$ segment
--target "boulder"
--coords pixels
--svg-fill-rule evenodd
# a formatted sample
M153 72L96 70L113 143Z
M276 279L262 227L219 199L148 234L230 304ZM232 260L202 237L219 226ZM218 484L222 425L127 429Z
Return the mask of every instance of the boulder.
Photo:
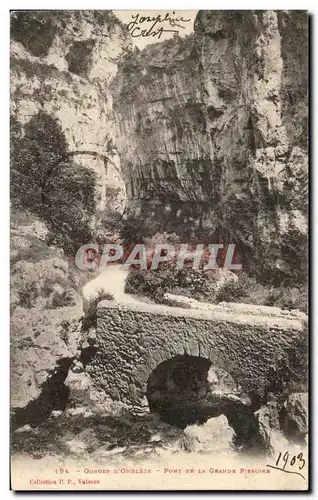
M182 447L185 451L190 452L211 453L212 451L216 454L230 453L233 449L233 441L235 434L233 428L229 426L227 418L223 415L214 418L210 418L204 425L190 425L185 428L183 441L182 443Z
M283 426L286 435L294 439L299 440L305 439L306 435L308 432L308 393L291 393L288 397L284 404L284 412L285 416Z
M288 449L288 442L280 428L279 411L276 399L274 395L270 395L269 400L266 405L263 405L259 410L254 413L257 423L259 433L263 440L268 453L273 454L277 453L283 449Z
M65 383L69 390L69 405L72 407L78 407L83 408L83 412L89 410L93 410L99 412L107 411L108 407L107 405L108 401L105 392L97 389L94 384L90 376L84 372L78 372L79 366L78 362L75 362L67 377Z

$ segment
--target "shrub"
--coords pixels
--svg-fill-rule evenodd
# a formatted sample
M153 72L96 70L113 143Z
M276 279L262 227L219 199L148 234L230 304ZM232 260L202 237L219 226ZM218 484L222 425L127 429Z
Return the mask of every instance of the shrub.
M146 230L145 225L144 219L140 217L138 218L132 216L128 216L126 220L124 221L120 230L120 236L126 245L127 244L134 243L142 241L147 234Z
M308 291L306 287L296 288L276 288L265 286L257 282L255 278L241 272L237 275L237 279L226 279L227 275L220 279L220 275L214 271L195 270L188 266L178 271L172 263L164 263L155 270L145 270L131 269L126 280L125 292L148 297L158 303L165 303L164 294L168 292L175 295L181 295L201 301L212 303L227 302L239 302L249 304L274 306L286 309L297 309L307 313L307 301Z
M35 238L27 237L24 238L24 241L29 242L29 246L20 248L18 244L16 244L15 238L11 237L11 241L10 264L12 265L21 260L29 262L36 262L40 260L46 259L56 255L57 251L49 247L46 242L39 240Z
M26 308L39 307L39 308L46 307L53 308L74 305L76 292L73 273L69 273L68 264L65 260L56 257L49 259L41 259L36 262L18 261L11 268L11 284L12 304Z
M156 244L161 244L168 243L166 244L176 245L180 244L180 236L175 233L169 233L165 232L163 233L157 233L151 238L150 243L151 247L154 248Z
M180 293L180 289L186 291L185 295L201 300L209 300L214 295L215 279L215 274L210 271L195 270L190 267L182 269L176 269L174 265L168 262L162 264L155 270L142 270L132 269L129 274L126 280L126 292L135 294L146 295L156 302L162 303L164 294L168 292L174 294Z
M86 311L84 318L83 317L82 327L84 331L88 331L91 328L97 328L97 307L99 303L103 300L112 300L115 298L111 294L101 289L97 292L95 296L90 299Z
M57 308L64 307L73 306L76 304L76 300L75 296L77 295L74 289L69 289L61 292L57 291L54 291L49 299L46 304L46 308L54 309Z
M71 161L64 133L57 119L41 111L26 124L23 137L18 123L15 119L11 119L11 198L13 207L23 210L27 209L45 220L50 231L48 242L60 246L67 252L73 253L81 245L91 239L91 221L95 211L95 175L93 171L77 165Z
M26 308L28 309L34 307L36 303L36 301L39 296L39 287L37 283L33 282L27 282L23 287L22 285L18 292L19 299L19 303L20 307Z
M11 127L14 131L11 144L11 197L15 203L19 204L24 208L28 208L32 211L40 215L42 211L42 193L44 189L48 178L55 168L67 155L67 145L65 137L58 120L41 111L37 115L31 118L24 128L24 136L17 132L19 125L15 119L11 119Z
M255 278L250 277L244 273L239 273L237 282L233 280L225 281L218 290L215 297L215 302L244 302L244 299L247 299L247 303L252 301L248 299L253 299L253 293L256 289L257 285Z
M265 299L265 305L273 306L274 305L283 309L297 309L303 312L308 313L308 286L301 286L298 288L294 287L290 288L281 286L280 288L272 288L267 289L267 293Z
M202 269L203 265L209 260L210 252L207 247L203 250L200 269L193 269L191 259L187 262L186 260L183 269L177 269L176 264L178 257L178 249L180 246L180 237L175 233L170 233L166 232L162 233L157 232L153 237L147 239L147 244L152 251L157 244L165 244L173 245L176 250L175 256L171 261L159 264L158 268L154 270L144 270L134 269L130 271L126 281L126 292L146 296L157 302L163 303L165 293L180 294L199 300L214 302L218 302L222 300L237 300L246 294L250 283L246 277L246 286L239 286L234 283L229 283L224 279L223 288L219 289L217 285L220 279L220 275L218 271ZM229 272L229 275L235 278L234 274ZM224 287L224 292L222 296L221 291ZM220 256L223 261L225 256Z
M51 244L62 247L67 253L72 253L78 249L81 245L91 240L92 234L91 220L95 209L95 173L85 168L72 163L66 164L62 163L59 167L59 171L49 179L45 188L45 204L43 207L44 216L48 224L50 231L48 242Z

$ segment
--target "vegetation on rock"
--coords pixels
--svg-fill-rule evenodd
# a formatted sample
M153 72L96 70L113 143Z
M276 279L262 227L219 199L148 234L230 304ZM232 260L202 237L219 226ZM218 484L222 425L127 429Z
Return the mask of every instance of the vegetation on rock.
M91 221L95 211L95 173L75 163L69 153L65 136L57 119L41 111L36 115L25 125L23 133L21 127L15 118L11 118L11 198L12 206L19 209L26 209L43 219L49 227L48 243L62 247L66 252L73 252L82 244L90 240L92 233Z

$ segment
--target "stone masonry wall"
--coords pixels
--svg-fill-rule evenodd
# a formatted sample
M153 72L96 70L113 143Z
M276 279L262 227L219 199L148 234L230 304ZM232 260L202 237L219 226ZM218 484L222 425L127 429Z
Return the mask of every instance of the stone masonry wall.
M263 395L271 376L294 347L297 351L297 346L304 332L302 316L278 310L274 308L264 308L261 312L252 306L246 306L247 313L238 312L232 313L218 306L209 311L193 310L149 304L133 304L122 306L104 300L98 307L97 340L97 352L89 367L89 371L97 386L103 389L111 398L136 408L147 407L146 391L148 379L151 373L160 363L177 355L187 354L208 359L215 365L227 371L248 395L256 392ZM296 390L304 389L299 386Z

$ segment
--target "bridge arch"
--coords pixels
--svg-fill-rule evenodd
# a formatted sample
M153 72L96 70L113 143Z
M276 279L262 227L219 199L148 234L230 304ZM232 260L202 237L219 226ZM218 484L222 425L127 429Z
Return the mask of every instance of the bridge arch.
M146 395L150 411L158 414L165 421L182 427L192 423L202 423L211 417L220 414L220 405L210 404L206 398L213 390L220 394L229 394L238 392L238 387L231 375L217 366L212 364L211 360L203 357L184 354L174 356L156 366L148 378Z

